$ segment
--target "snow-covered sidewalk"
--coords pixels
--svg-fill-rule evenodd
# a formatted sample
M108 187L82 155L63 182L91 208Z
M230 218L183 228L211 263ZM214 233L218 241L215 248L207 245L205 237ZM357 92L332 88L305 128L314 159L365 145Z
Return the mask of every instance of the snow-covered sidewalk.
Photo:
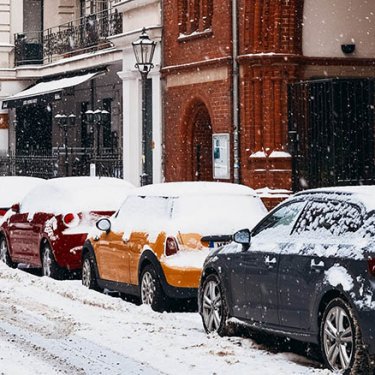
M225 338L205 334L198 313L155 313L146 306L138 306L120 299L95 292L82 287L79 281L57 281L47 278L41 278L19 270L11 270L1 263L0 268L0 374L12 375L61 374L143 374L147 375L160 374L262 374L328 374L330 371L314 369L308 360L289 353L274 354L262 349L250 339L237 337Z

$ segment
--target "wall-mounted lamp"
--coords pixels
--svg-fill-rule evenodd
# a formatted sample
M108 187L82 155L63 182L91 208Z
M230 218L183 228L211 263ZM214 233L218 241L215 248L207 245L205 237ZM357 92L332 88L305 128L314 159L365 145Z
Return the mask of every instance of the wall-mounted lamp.
M342 44L341 47L343 53L346 54L350 54L354 53L355 49L355 44L351 43L353 44Z

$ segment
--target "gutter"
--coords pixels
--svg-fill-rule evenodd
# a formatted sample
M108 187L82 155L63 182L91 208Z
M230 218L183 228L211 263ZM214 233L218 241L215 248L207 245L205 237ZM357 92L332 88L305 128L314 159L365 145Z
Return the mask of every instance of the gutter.
M234 160L233 167L234 179L234 183L240 184L240 166L239 133L239 70L237 58L238 58L238 19L237 15L238 11L238 7L237 0L232 0L232 86L233 90L232 95L233 137L233 154Z

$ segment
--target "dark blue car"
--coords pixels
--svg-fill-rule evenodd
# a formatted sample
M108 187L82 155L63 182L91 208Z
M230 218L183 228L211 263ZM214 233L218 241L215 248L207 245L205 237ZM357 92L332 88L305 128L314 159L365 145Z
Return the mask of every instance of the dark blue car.
M323 357L327 367L345 374L353 370L364 374L370 373L375 350L375 187L361 186L310 190L295 195L274 209L251 231L244 229L234 234L232 243L210 253L204 265L199 292L199 309L206 332L217 332L221 335L230 334L234 323L320 345Z

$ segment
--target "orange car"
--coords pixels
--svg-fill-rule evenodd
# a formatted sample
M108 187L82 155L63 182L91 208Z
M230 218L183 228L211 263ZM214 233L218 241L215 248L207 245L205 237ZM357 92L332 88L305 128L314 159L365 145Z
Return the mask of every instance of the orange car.
M144 186L131 192L118 212L109 219L102 219L97 222L96 232L90 235L84 245L82 255L83 259L82 280L83 285L98 290L106 288L138 296L144 304L149 304L155 311L163 311L167 306L170 298L196 298L200 275L204 261L209 252L209 248L203 246L200 240L203 235L229 235L242 228L252 228L266 212L263 203L253 190L245 186L226 183L206 182L181 182Z

